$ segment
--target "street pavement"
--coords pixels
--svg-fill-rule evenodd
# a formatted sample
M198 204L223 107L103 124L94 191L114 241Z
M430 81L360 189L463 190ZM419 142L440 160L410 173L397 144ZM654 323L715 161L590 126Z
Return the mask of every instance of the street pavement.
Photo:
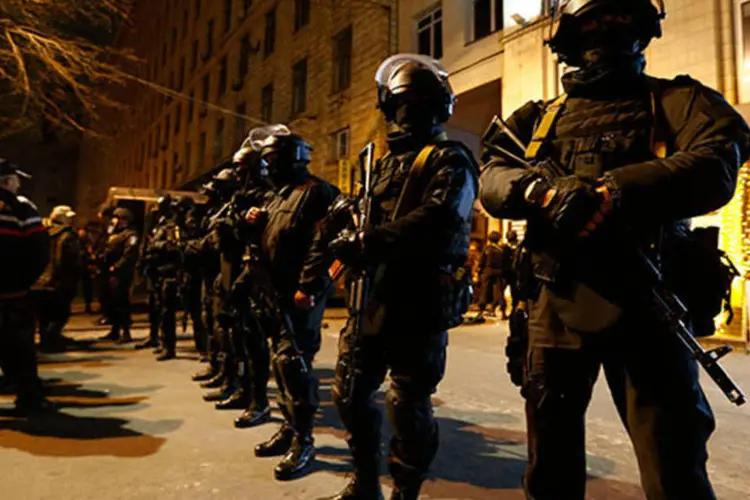
M200 368L187 336L180 344L179 360L156 363L151 353L104 343L92 345L88 349L41 357L41 375L47 380L51 396L64 407L58 416L29 420L12 417L10 397L0 398L0 469L4 475L1 498L10 500L163 499L316 499L335 493L345 484L349 467L343 431L330 398L337 334L343 323L341 311L330 311L316 370L320 379L322 404L316 431L318 459L313 473L293 482L275 482L271 473L277 459L254 458L252 447L275 432L275 423L248 430L234 430L232 422L239 412L220 412L201 400L202 390L188 377ZM465 326L452 331L447 375L434 399L441 435L441 446L430 481L425 485L423 499L523 499L521 480L526 458L522 400L504 372L503 348L507 324L494 321L485 325ZM617 417L604 382L599 383L588 416L588 498L600 500L645 499L639 488L637 468L629 441ZM716 414L718 428L710 444L710 473L720 500L744 500L750 498L750 405L736 409L708 382L705 387ZM745 389L750 391L750 357L733 353L723 364ZM92 326L92 317L75 315L67 334L84 341L106 333ZM135 337L146 337L145 324L134 331ZM388 477L382 478L388 492Z

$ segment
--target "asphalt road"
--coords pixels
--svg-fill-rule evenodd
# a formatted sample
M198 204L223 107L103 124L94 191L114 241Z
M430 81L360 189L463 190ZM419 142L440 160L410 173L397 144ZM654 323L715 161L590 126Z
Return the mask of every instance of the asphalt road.
M234 430L231 422L238 412L220 412L201 400L201 391L188 377L199 368L188 340L181 342L180 359L165 363L154 362L152 354L100 343L90 349L43 357L41 368L53 398L65 406L60 415L37 420L16 419L10 412L10 398L0 398L0 468L3 476L2 499L72 499L317 499L334 493L345 484L349 468L343 432L330 398L336 335L342 321L330 319L316 369L321 380L322 405L316 431L318 458L314 473L293 482L278 483L271 477L275 459L255 459L252 446L272 435L275 424L249 430ZM506 331L504 323L459 328L452 333L447 375L434 399L441 432L441 446L432 477L424 489L424 499L522 499L521 479L526 457L522 400L505 375L502 348ZM629 441L617 417L604 384L599 384L588 417L589 499L642 499L636 466ZM711 442L710 472L720 500L750 499L750 407L733 408L712 385L705 385L716 414L718 428ZM734 353L724 363L741 385L750 391L750 357ZM92 327L91 317L75 316L68 334L86 340L104 333ZM138 329L134 335L144 337L146 330Z

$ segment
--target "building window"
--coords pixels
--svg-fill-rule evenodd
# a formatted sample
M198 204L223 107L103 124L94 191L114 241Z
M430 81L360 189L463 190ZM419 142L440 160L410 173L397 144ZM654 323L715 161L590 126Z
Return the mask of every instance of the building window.
M195 18L197 21L200 17L201 11L201 7L202 1L200 0L195 0Z
M202 132L200 135L198 153L197 163L196 170L201 169L203 164L205 160L206 140L206 133Z
M206 104L209 100L210 82L210 72L203 77L202 82L202 97L201 110L200 115L205 116L207 111Z
M246 16L249 11L252 4L252 0L242 0L243 11L243 18Z
M350 26L337 34L334 38L333 57L333 92L336 93L349 88L351 81L352 36L352 28Z
M191 62L191 71L195 71L197 67L198 62L199 46L199 42L196 38L193 43L192 57Z
M295 0L295 9L294 28L295 32L299 30L303 27L309 24L310 18L310 0Z
M161 129L160 125L157 125L155 132L153 144L153 148L152 155L154 158L157 157L159 149L159 143L161 139Z
M179 157L177 152L173 153L172 166L172 174L171 185L174 186L178 183L178 175L181 169L179 165Z
M443 52L442 19L442 7L440 6L432 10L417 21L417 50L419 54L427 55L437 59L442 58Z
M194 171L193 167L191 164L191 143L187 141L185 148L185 154L184 156L185 162L184 164L187 170L188 168L191 172Z
M743 61L741 71L743 76L742 81L745 85L744 86L747 90L747 83L750 78L746 75L750 75L750 1L746 1L741 6L741 16L742 26L741 30L742 42L742 57ZM749 101L747 93L744 97L743 101Z
M264 57L267 57L273 53L275 48L276 22L276 9L275 7L267 13L265 19L265 27L264 50Z
M218 118L216 125L216 132L214 144L213 159L217 160L222 157L223 149L224 125L224 118Z
M162 143L162 149L167 149L169 145L169 141L171 128L171 115L168 114L165 120L164 139Z
M174 133L175 135L179 134L181 125L182 113L182 103L178 103L176 108L175 115L175 120Z
M191 91L189 95L188 109L187 116L187 122L188 124L192 123L194 111L195 97L194 91Z
M226 92L227 84L227 66L228 62L227 60L227 56L224 56L221 60L220 66L219 77L219 82L218 95L219 97L223 96Z
M306 95L307 73L307 57L294 65L292 73L293 73L292 80L293 85L292 92L292 107L291 114L293 117L303 113L306 109Z
M473 40L479 40L503 28L503 0L474 0L474 36Z
M343 159L348 158L349 154L349 144L350 130L349 127L338 131L331 135L331 161L337 161Z
M235 0L224 0L224 31L226 34L230 30L232 22L232 5Z
M243 117L246 113L246 104L241 102L236 108L235 126L234 139L235 144L239 147L245 138L245 121Z
M250 37L247 33L241 40L240 46L240 50L238 66L238 76L240 80L243 80L247 74L249 69L250 45Z
M270 83L263 87L261 94L261 119L266 122L272 122L273 106L273 83Z
M209 19L208 23L206 43L206 52L203 56L204 61L209 59L211 57L213 50L214 28L214 19Z
M185 67L186 63L184 57L182 57L180 62L179 77L179 90L182 90L184 88L185 80Z

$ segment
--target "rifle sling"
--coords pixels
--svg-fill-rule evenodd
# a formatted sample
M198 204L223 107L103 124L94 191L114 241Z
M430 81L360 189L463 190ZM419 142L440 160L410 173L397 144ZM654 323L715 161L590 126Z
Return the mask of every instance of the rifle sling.
M436 145L431 144L424 147L417 156L411 166L407 177L392 215L391 223L412 209L420 193L415 189L430 156L436 148Z

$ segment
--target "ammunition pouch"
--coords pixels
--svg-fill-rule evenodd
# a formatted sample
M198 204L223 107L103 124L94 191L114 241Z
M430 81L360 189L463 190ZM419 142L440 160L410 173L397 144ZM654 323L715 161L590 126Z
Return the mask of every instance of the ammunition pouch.
M740 274L726 254L718 248L718 228L700 228L692 231L684 231L679 234L670 234L664 238L661 249L663 278L665 284L685 305L692 323L694 337L705 337L713 335L717 329L713 319L724 311L728 312L727 324L731 323L733 316L731 306L731 289L733 280Z

